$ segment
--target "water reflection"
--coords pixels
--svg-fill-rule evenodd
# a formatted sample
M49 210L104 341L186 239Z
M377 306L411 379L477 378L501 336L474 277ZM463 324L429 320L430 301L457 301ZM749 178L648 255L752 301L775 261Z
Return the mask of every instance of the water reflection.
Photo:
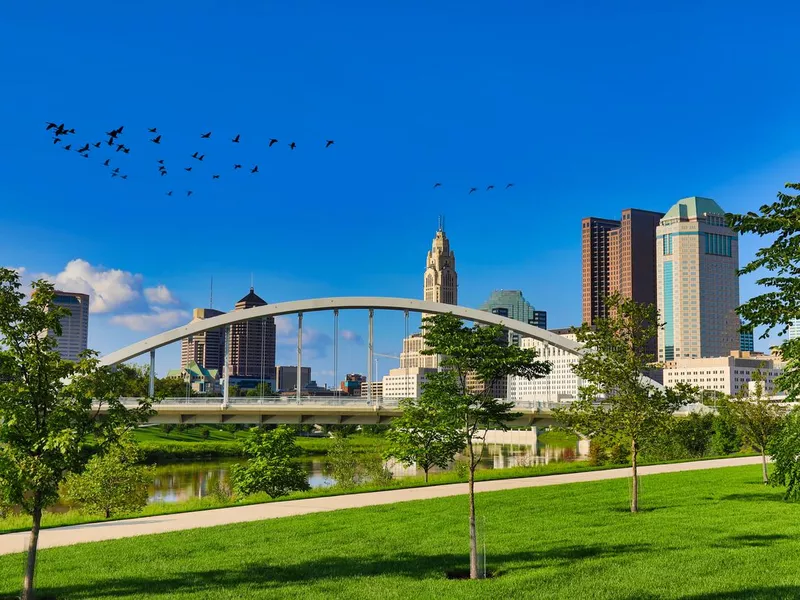
M230 487L229 475L231 466L242 461L234 459L221 461L180 462L156 467L154 479L149 491L149 502L178 502L212 495L216 489ZM529 432L506 432L514 435L513 441L518 443L488 444L478 469L499 469L547 464L554 461L571 461L585 457L588 449L582 444L550 445L516 435ZM300 460L307 473L310 486L314 488L331 486L335 481L325 475L326 461L321 458L306 458ZM406 467L401 464L391 462L386 465L396 478L421 475L423 471L415 466ZM440 472L441 469L433 468L431 472Z

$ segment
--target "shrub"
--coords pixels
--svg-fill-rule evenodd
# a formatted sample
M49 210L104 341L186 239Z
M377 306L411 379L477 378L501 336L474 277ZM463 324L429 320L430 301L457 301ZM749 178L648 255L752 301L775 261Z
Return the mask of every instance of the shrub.
M454 462L453 470L459 479L464 479L467 477L469 470L469 466L467 462L462 460L458 460Z
M232 486L238 494L245 495L263 492L274 498L288 494L292 491L309 489L307 476L302 467L292 460L300 454L300 448L294 443L294 432L286 426L280 426L273 430L255 433L244 445L248 460L245 465L234 465L231 471Z
M343 489L349 489L354 487L360 483L359 474L358 463L352 448L345 435L334 435L334 441L328 453L328 464L325 472L335 480L335 485Z
M173 424L165 423L160 425L161 430L165 433L165 435L169 436L171 432L176 428L175 424Z
M210 436L210 432L209 428L205 427L201 429L200 428L199 434L201 439L206 440L208 440Z
M588 464L591 466L599 466L605 463L607 459L605 450L598 440L591 440L590 443L588 457Z
M148 487L152 477L152 468L136 465L142 459L142 453L135 443L128 439L123 441L119 447L114 447L106 453L96 455L90 459L82 473L69 473L62 489L62 497L69 502L78 503L86 510L103 513L106 519L122 512L138 512L146 505L148 496Z
M741 451L742 441L735 419L726 404L721 404L718 408L718 412L713 418L713 433L710 445L711 452L716 455L725 455Z
M792 410L785 418L782 426L769 442L768 450L774 465L773 471L769 476L769 483L774 486L786 486L785 499L800 500L800 407Z

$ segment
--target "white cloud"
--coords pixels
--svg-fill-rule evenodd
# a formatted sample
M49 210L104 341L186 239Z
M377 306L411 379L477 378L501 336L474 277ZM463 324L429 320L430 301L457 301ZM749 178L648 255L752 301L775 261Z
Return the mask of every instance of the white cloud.
M85 293L90 296L90 313L111 313L133 302L141 297L142 276L118 269L107 269L101 266L95 266L82 259L74 259L68 263L64 269L56 275L41 274L41 277L50 280L59 290Z
M144 294L147 301L152 305L164 305L179 304L180 302L166 286L160 283L157 287L144 288Z
M328 348L332 346L333 340L329 334L312 327L303 326L303 355L311 359L318 358L323 358L327 356ZM296 346L297 340L297 332L296 317L279 316L275 318L277 344L284 347L291 346Z
M340 333L341 338L347 341L353 342L359 345L363 345L364 341L361 335L352 330L344 329Z
M109 322L126 327L134 331L146 332L171 328L181 323L188 321L190 315L186 310L169 310L158 307L153 307L150 313L141 313L118 315L112 316Z

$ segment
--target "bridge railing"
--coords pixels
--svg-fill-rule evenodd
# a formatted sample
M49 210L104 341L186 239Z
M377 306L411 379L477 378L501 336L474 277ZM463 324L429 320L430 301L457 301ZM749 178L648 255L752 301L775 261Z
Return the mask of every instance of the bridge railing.
M295 396L289 397L239 397L229 398L228 407L243 406L260 406L267 407L271 406L346 407L376 407L393 408L399 406L399 398L377 398L369 400L363 398L345 397L302 397L298 400ZM223 402L223 397L178 397L174 398L164 398L153 405L156 410L160 407L184 406L188 409L196 407L211 406L221 406ZM547 411L566 406L569 402L530 400L521 400L514 403L514 409L536 412ZM120 399L123 405L131 407L137 406L142 399L130 397Z

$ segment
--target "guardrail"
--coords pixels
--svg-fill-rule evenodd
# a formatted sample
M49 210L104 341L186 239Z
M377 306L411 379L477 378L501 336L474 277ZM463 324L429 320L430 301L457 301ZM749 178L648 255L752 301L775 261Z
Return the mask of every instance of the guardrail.
M299 399L293 397L239 397L229 398L228 407L245 406L282 407L302 406L315 407L342 407L395 408L399 406L399 398L378 398L370 400L361 398L343 397L303 397ZM154 408L162 407L185 406L186 408L212 406L222 407L224 398L220 397L180 397L178 398L164 398L154 404ZM521 400L514 404L514 409L525 410L536 412L547 411L566 406L570 402L562 402L527 400ZM120 398L124 406L137 406L142 399L138 398Z

